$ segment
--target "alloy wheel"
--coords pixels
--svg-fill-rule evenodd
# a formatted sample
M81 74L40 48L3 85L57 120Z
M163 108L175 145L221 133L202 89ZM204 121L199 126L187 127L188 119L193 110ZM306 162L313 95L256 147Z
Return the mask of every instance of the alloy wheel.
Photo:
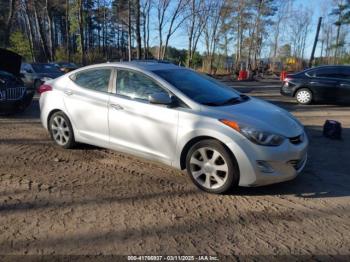
M52 134L54 139L58 144L62 146L66 145L69 141L70 134L70 130L68 125L66 121L62 116L58 115L54 117L54 118L51 125Z
M305 90L302 90L298 92L296 97L298 102L304 104L306 104L310 102L311 100L311 93L309 91Z
M203 147L194 151L190 159L190 170L191 174L196 181L202 186L208 189L216 189L222 187L225 183L228 177L228 173L229 169L224 157L216 150L212 148L208 147Z

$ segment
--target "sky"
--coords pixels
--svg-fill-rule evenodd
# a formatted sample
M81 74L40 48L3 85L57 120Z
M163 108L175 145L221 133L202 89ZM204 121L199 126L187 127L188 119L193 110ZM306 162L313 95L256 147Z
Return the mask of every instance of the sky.
M332 5L334 0L294 0L294 6L303 9L307 8L307 9L311 10L312 14L313 14L312 18L312 22L310 28L310 32L308 35L305 52L305 57L310 57L315 36L317 27L318 19L322 15L330 13L332 9ZM170 40L170 45L175 47L179 49L187 49L188 45L187 34L184 28L180 28L177 32L174 33ZM158 39L155 31L155 35L151 35L151 45L158 45ZM198 44L198 51L202 53L205 49L203 41ZM320 43L316 49L315 56L318 56L320 53Z

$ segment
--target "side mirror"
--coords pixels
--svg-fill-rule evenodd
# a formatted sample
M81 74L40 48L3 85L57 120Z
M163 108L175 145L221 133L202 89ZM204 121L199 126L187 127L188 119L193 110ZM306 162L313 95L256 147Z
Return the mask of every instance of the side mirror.
M157 93L149 95L149 102L153 104L171 105L173 104L173 99L168 95L170 94L162 93Z

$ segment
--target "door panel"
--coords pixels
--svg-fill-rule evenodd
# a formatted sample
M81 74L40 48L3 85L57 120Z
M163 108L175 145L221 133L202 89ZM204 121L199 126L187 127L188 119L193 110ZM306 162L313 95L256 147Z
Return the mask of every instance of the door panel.
M344 81L340 81L339 88L339 101L343 102L350 103L350 81L348 80L342 80Z
M112 69L100 69L96 70L92 70L80 71L75 74L64 91L64 102L70 118L73 123L80 138L87 143L100 146L107 147L109 142L108 123L108 108L110 83L112 76Z
M170 164L173 159L176 147L178 116L178 111L164 106L150 104L146 102L136 101L131 99L114 96L110 96L109 121L110 139L111 147L117 150L120 150Z
M173 160L176 148L178 117L178 112L176 108L169 108L164 105L157 105L149 103L149 95L159 93L170 95L168 91L152 78L134 70L118 69L115 80L116 86L115 95L111 95L109 105L109 131L111 148L121 150L155 160L170 164Z
M335 79L321 78L314 78L310 79L309 85L316 99L318 99L330 101L336 101L338 96L338 87L339 81Z

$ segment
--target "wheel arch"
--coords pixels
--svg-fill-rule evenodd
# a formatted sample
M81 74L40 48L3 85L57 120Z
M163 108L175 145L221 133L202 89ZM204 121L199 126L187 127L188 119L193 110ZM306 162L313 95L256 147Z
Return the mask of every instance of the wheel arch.
M240 174L239 167L237 159L232 151L220 140L216 138L211 136L202 135L200 136L195 137L188 141L182 149L180 156L180 166L181 170L184 170L186 167L186 158L188 153L192 146L200 141L205 140L213 140L217 141L226 149L228 153L232 158L237 169L239 176Z
M65 112L60 109L56 109L58 108L51 110L48 115L46 121L47 126L49 129L49 122L53 114L57 113L55 112L60 112L64 113L68 118L67 114L65 114Z
M293 97L295 97L297 92L301 89L308 89L314 97L314 92L313 91L310 87L306 86L299 86L299 87L295 89L293 93Z

